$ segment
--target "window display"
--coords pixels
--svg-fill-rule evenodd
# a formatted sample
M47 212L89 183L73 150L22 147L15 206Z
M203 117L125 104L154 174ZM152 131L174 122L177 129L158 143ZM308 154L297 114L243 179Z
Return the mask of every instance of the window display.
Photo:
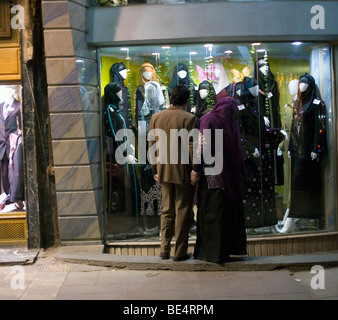
M24 185L24 175L22 137L21 114L21 87L14 85L2 85L0 88L0 157L1 179L0 213L19 211L25 210Z
M147 141L150 119L153 114L168 108L171 92L175 85L181 84L190 89L190 97L187 110L199 119L210 111L217 103L227 96L235 97L238 107L238 119L240 127L242 153L246 174L241 183L247 236L290 234L301 232L311 232L335 227L335 219L329 218L328 208L335 195L325 192L333 187L334 180L329 178L334 166L331 146L334 140L332 101L331 49L328 45L319 43L254 43L236 44L222 43L167 46L131 46L127 48L113 47L100 48L101 61L102 115L104 122L103 134L106 138L105 150L107 223L106 232L108 239L118 239L159 236L161 208L161 185L155 182L147 156L148 146ZM107 102L106 88L114 85L114 89L123 91L121 97ZM117 145L114 135L120 127L129 130ZM122 151L126 160L125 164L119 164L116 160L116 152ZM122 143L129 144L123 149L117 147ZM191 215L196 219L196 205ZM195 234L192 223L191 238ZM197 192L193 203L198 202Z

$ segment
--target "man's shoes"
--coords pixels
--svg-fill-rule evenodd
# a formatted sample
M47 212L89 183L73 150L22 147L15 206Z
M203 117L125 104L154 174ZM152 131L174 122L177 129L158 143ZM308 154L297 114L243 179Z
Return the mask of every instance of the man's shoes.
M173 261L177 262L180 261L184 261L190 259L192 255L191 253L189 253L185 254L185 255L181 257L176 257L178 258L174 257L173 260Z
M169 253L165 253L161 252L160 254L160 258L163 260L168 260L170 258L170 254Z

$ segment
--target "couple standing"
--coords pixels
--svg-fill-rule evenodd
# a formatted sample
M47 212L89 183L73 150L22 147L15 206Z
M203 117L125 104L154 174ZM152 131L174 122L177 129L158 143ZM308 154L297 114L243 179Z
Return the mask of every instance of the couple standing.
M181 261L189 259L191 255L187 253L188 245L189 231L192 221L192 208L195 189L198 187L197 237L194 253L195 258L219 263L226 260L229 255L246 255L246 236L241 194L241 181L244 171L243 159L241 149L239 127L237 118L238 111L236 102L231 96L223 99L215 105L211 112L200 119L199 128L202 133L204 129L211 129L211 153L215 156L215 129L223 129L223 170L219 175L205 176L202 157L200 164L182 164L158 163L152 166L154 178L162 186L161 243L160 258L169 260L172 238L175 237L174 261ZM152 116L149 129L163 129L167 136L167 158L170 159L170 129L180 130L185 128L189 132L198 126L196 116L185 111L189 98L190 92L186 87L179 85L174 88L170 97L170 107ZM193 159L193 142L189 140L190 159ZM155 137L150 137L149 148L156 143ZM179 139L177 148L179 162L180 156L181 144ZM198 150L202 150L204 141L202 137Z

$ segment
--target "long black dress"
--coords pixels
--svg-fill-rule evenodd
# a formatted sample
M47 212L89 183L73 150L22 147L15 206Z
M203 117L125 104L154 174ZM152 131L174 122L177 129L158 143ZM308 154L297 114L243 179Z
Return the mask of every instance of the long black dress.
M257 81L253 78L245 77L242 82L230 84L227 88L228 94L237 100L239 112L238 118L239 122L244 163L246 171L246 175L242 178L242 186L243 204L246 228L256 228L275 225L277 222L276 203L275 196L274 181L271 152L267 143L266 130L263 118L263 114L259 111L257 99L250 91L257 85ZM260 153L254 155L256 148ZM240 91L240 95L236 94Z
M322 218L324 213L323 189L323 157L327 152L326 141L325 118L325 105L321 98L312 76L306 74L300 77L300 81L310 85L305 92L301 94L301 98L302 103L296 105L294 118L292 123L289 149L291 156L291 200L289 218ZM312 152L319 156L314 160L311 159Z

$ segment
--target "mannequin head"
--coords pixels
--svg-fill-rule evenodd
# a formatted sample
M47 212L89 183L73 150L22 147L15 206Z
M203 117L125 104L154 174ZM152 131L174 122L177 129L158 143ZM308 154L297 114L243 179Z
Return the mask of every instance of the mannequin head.
M111 81L114 82L122 83L123 85L123 81L127 78L127 71L126 67L123 62L121 62L113 64L110 70Z
M139 74L139 81L140 85L144 86L148 81L155 81L156 79L156 73L155 69L152 64L145 62L147 63L143 63L140 69Z
M257 63L257 64L259 70L264 76L268 74L270 70L269 69L269 65L265 60L264 58L260 58Z
M206 89L200 89L199 92L200 98L203 100L207 98L209 91Z
M245 77L242 82L240 88L241 89L237 91L238 95L243 96L251 96L255 98L258 96L259 91L259 87L256 79L248 77Z
M299 80L297 79L293 80L291 80L288 86L290 94L293 96L295 96L297 94L298 90Z
M155 113L161 110L160 109L165 103L164 97L159 83L155 81L150 81L146 83L144 87L145 91L145 99L144 103L148 108L150 110L154 111L154 114Z
M299 84L299 89L301 93L303 93L308 89L310 82L309 78L305 77L301 76L303 77L300 77Z
M111 82L107 84L104 89L104 104L105 108L108 108L110 104L111 105L116 106L114 107L119 108L123 101L122 100L122 89L120 85L118 83L114 82Z
M181 79L185 79L187 76L187 71L185 70L181 70L177 72L178 77Z

